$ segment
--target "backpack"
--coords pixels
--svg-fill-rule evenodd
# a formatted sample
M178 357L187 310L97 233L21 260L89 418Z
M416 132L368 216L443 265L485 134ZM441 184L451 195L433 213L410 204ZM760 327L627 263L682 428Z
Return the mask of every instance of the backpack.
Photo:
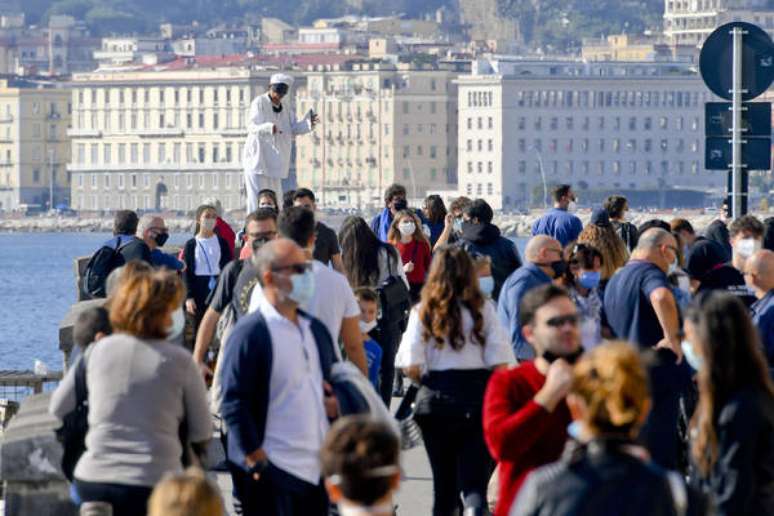
M378 294L381 311L379 318L380 327L396 326L400 328L401 333L405 331L411 306L411 301L409 291L401 277L396 274L391 274L387 278L376 290ZM391 263L394 258L388 248L388 270L392 270Z
M62 472L68 481L72 482L75 466L86 449L85 440L88 429L88 394L86 382L86 356L82 356L78 362L74 373L76 401L75 408L63 418L63 425L55 432L58 441L62 444L63 452L61 463Z
M132 239L122 243L120 237L115 247L108 245L104 245L94 253L88 263L84 272L82 288L85 294L92 298L102 298L106 297L106 281L111 272L124 264L124 260L121 254L122 250L134 240Z

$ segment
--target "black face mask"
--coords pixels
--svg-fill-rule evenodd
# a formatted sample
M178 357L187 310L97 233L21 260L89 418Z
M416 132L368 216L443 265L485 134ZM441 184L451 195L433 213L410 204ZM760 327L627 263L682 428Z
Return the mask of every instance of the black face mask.
M166 242L168 241L169 235L168 233L158 233L154 238L154 239L156 243L159 247L163 247Z
M583 353L583 348L579 347L576 351L570 354L566 355L558 355L553 353L549 351L544 351L542 356L547 362L552 363L559 359L563 359L570 364L574 364L580 357Z
M394 201L393 205L394 209L396 212L401 211L407 209L408 205L406 200L404 199L399 199L395 201Z
M558 278L562 277L565 273L567 269L567 263L563 260L558 260L547 263L538 263L535 265L543 266L547 266L551 268L554 274L554 278Z

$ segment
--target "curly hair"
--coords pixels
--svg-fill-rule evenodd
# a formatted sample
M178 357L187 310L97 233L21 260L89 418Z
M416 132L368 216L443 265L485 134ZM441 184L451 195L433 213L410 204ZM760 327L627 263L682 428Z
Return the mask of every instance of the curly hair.
M588 224L582 231L577 240L578 244L583 243L595 248L600 251L603 257L601 276L603 280L608 280L617 270L625 265L629 258L629 254L626 245L616 232L612 226L601 227L594 224Z
M584 355L574 367L571 392L583 400L588 410L583 422L594 434L620 435L629 436L637 430L649 406L650 396L646 371L638 352L633 346L624 342L611 342L595 348Z
M466 251L459 247L444 246L436 252L432 261L427 281L422 291L419 312L419 316L422 327L422 339L426 342L434 340L437 348L442 348L447 339L453 350L460 350L465 342L462 330L461 306L468 309L473 320L472 341L483 346L485 342L483 331L483 309L485 300L478 286L477 276L472 260Z

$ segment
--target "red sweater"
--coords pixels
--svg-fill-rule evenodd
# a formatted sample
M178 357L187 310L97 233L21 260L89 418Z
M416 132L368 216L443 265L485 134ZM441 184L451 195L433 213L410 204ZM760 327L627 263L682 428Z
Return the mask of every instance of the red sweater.
M526 476L531 470L559 459L567 439L566 428L571 422L570 411L563 400L551 414L533 400L534 395L541 389L545 382L545 376L538 371L532 362L526 362L517 367L495 372L490 379L485 395L483 413L484 436L491 454L498 461L499 473L499 490L495 516L507 516L514 500Z
M403 264L413 261L414 265L413 271L406 274L409 284L424 284L429 270L431 259L431 250L428 243L414 240L405 244L399 241L392 243L397 249L401 257Z
M215 233L225 240L228 245L230 252L229 260L233 259L234 252L235 248L235 244L236 236L233 230L228 223L225 222L221 217L217 217L215 229Z

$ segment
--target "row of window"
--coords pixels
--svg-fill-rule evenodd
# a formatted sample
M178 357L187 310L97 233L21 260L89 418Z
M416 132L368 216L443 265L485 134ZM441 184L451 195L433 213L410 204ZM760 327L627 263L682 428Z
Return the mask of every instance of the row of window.
M205 92L210 93L206 96L216 103L222 100L229 104L234 99L241 103L245 103L249 96L248 87L184 87L180 88L168 87L136 88L82 88L77 90L77 107L102 104L109 104L114 101L122 105L129 101L132 105L136 105L140 99L147 105L153 101L163 104L168 101L178 105L183 98L189 106L195 100L200 104L205 104Z
M532 171L537 174L543 173L558 174L573 174L577 172L583 175L595 172L600 175L610 172L616 175L623 173L631 174L644 173L649 176L658 171L663 174L675 173L682 175L688 171L695 176L702 171L699 161L669 161L663 160L658 162L648 161L640 162L636 161L622 162L617 160L610 162L602 160L597 162L583 161L566 161L561 164L556 159L544 162L538 160L533 162ZM485 173L492 174L494 169L493 161L468 161L466 168L468 174L481 174ZM528 161L521 160L516 163L516 173L523 175L528 172ZM716 172L707 170L706 174L713 174Z
M78 189L84 189L87 181L93 191L99 188L99 177L103 178L101 182L104 189L110 189L115 186L119 189L151 189L151 173L112 173L94 174L77 174L76 184ZM188 189L198 188L203 189L218 189L222 186L226 191L240 184L240 174L208 172L209 173L178 173L172 174L172 182L171 186L173 190Z
M104 165L129 163L133 164L170 163L234 163L240 161L243 149L243 143L185 143L185 147L179 142L172 143L161 142L156 144L146 143L141 144L135 143L128 144L122 143L88 144L88 162L87 158L87 144L77 144L75 162L77 164ZM186 159L182 160L184 150Z
M117 130L122 131L127 129L127 117L129 130L136 130L173 128L178 129L206 129L206 114L201 111L189 111L185 113L181 123L181 114L178 110L171 113L146 110L141 111L135 110L119 111L114 117L112 112L106 112L101 118L96 111L92 111L88 118L89 124L85 125L87 119L84 111L77 111L75 128L85 129L111 131L113 119L117 119ZM221 129L221 121L225 121L224 129L237 129L245 127L245 115L244 110L220 110L210 114L209 118L211 128L216 130Z
M640 145L638 139L621 139L617 138L609 139L587 139L571 139L554 139L546 140L546 149L552 152L556 151L571 152L577 151L584 152L604 152L608 150L615 152L637 152L638 148L644 152L651 152L655 150L667 152L671 149L677 152L684 152L687 148L691 152L699 152L701 148L701 140L697 139L687 142L683 138L671 139L664 138L655 140L648 138L642 140ZM544 147L542 139L535 139L530 144L527 139L521 138L517 140L518 152L543 151ZM466 151L473 151L473 140L467 140ZM493 151L493 142L490 138L487 142L487 151ZM477 151L484 151L483 140L478 140Z
M608 128L614 130L621 130L625 128L631 131L644 130L649 131L657 127L662 130L668 130L670 126L670 119L666 116L661 116L656 118L648 116L641 119L637 117L629 117L625 119L619 116L613 117L598 116L592 124L593 117L586 116L578 120L577 126L584 131L592 129L601 130ZM686 124L691 131L699 131L701 123L699 117L690 117L687 125L685 117L679 116L674 118L673 127L677 130L686 130ZM546 117L547 130L560 130L560 117L553 117ZM565 117L561 129L572 130L576 128L576 117ZM517 124L517 130L528 130L528 117L518 117ZM543 117L538 116L533 119L531 129L538 130L543 130ZM468 130L472 125L471 118L468 118ZM481 118L479 118L478 128L481 129Z
M152 194L136 195L107 194L103 195L93 194L83 194L75 197L74 208L84 210L114 210L121 209L144 210L161 210L168 209L190 211L195 210L208 196L203 194L177 194L162 197L158 199ZM218 197L225 209L234 209L244 205L240 194L222 194Z
M540 108L552 107L557 108L618 108L622 107L661 108L697 108L701 102L709 100L708 92L690 91L576 91L552 90L543 90L541 91L519 91L514 94L516 106L529 108L533 107Z

